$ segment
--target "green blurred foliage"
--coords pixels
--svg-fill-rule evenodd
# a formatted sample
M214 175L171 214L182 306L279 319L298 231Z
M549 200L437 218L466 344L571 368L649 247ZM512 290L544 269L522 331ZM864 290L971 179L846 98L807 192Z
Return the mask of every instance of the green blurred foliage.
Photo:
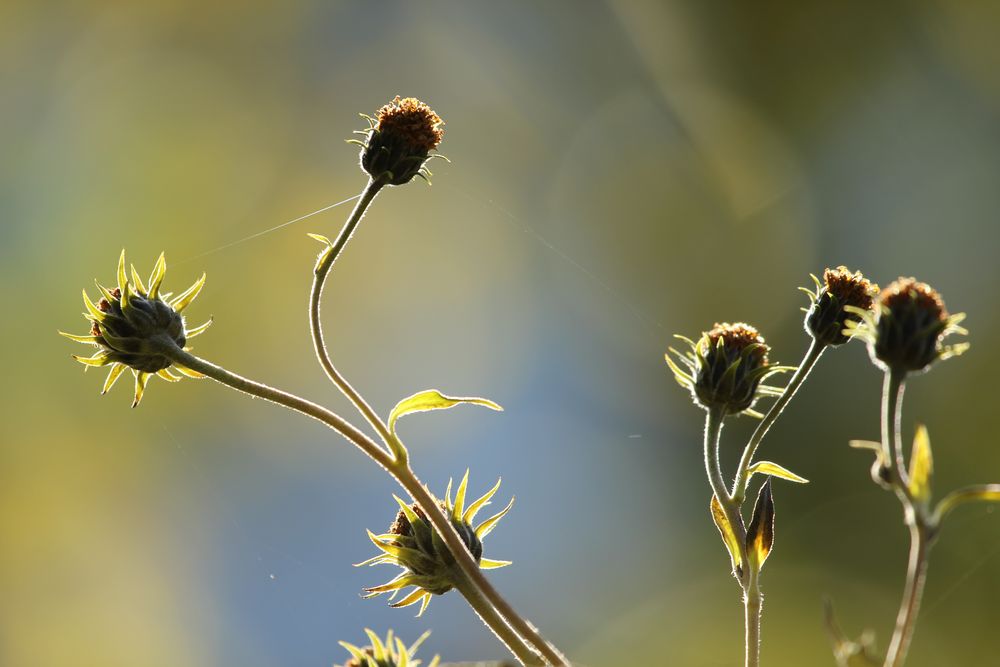
M82 374L56 330L83 331L79 289L110 278L122 246L142 271L165 249L170 289L186 286L206 269L210 280L190 317L216 316L195 352L233 369L349 411L314 367L304 312L315 244L304 233L334 234L348 207L247 240L252 235L357 193L363 182L354 150L343 143L360 119L396 94L420 96L445 117L447 130L433 185L385 191L334 271L324 312L335 359L380 411L422 388L492 397L508 409L500 419L464 410L401 424L420 473L435 487L472 465L475 486L501 475L519 503L494 541L497 556L516 563L494 579L563 648L589 666L621 664L621 656L666 655L677 665L733 665L741 656L742 610L711 518L700 456L701 415L676 387L661 357L674 331L694 336L717 320L747 320L763 330L781 362L794 363L805 347L796 287L827 265L848 264L882 283L911 273L940 289L952 311L968 310L972 351L911 382L904 427L909 439L918 419L934 434L937 493L966 483L1000 481L1000 461L992 419L998 336L1000 161L997 6L986 2L697 3L612 0L606 3L13 2L0 5L0 122L5 142L0 170L0 291L9 312L3 331L5 387L0 426L0 663L12 665L323 665L344 659L336 639L357 640L362 627L436 630L424 651L454 660L503 657L503 651L452 595L419 621L356 595L385 573L350 569L367 551L363 530L391 520L393 486L368 462L313 424L202 382L152 383L141 407L131 412L125 381L102 399L99 373ZM821 624L821 597L830 594L848 633L872 626L886 645L902 584L907 540L895 501L868 481L868 459L845 442L877 435L879 377L854 342L825 359L760 452L811 480L808 486L775 483L776 542L765 576L764 660L769 665L833 664ZM955 512L934 553L910 666L989 664L998 649L1000 518L981 506ZM724 456L731 471L752 422L740 418L724 430ZM408 289L414 276L433 290Z

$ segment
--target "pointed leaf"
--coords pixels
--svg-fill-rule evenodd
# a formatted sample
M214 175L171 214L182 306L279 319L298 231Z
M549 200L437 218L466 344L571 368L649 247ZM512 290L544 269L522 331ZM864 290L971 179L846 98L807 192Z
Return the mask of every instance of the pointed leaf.
M926 427L922 424L917 427L914 439L911 456L909 478L910 476L909 486L910 492L914 499L925 504L930 500L931 492L931 478L933 470L933 462L929 437Z
M127 293L126 289L128 285L128 281L125 266L125 250L122 249L119 260L116 277L117 279L117 285L122 294L123 308L124 306L125 296Z
M753 567L759 572L773 547L774 533L774 519L775 515L771 487L771 478L769 477L762 486L758 495L753 514L746 538L747 551Z
M167 295L159 296L159 290L166 272L165 256L162 251L156 261L149 279L149 290L148 294L150 299L160 298L165 300Z
M207 275L204 272L201 277L184 292L172 300L169 305L178 313L183 311L199 294L205 283Z
M395 435L395 423L400 417L412 413L450 408L463 403L481 405L497 411L503 411L503 408L494 402L484 398L474 397L448 397L433 389L415 394L401 401L392 409L388 421L389 430Z
M134 265L130 265L130 271L133 283L137 292L142 296L146 296L148 293L146 288L138 274L136 270Z
M115 363L110 370L102 389L102 395L107 393L110 390L117 380L125 370L126 366L119 363Z
M952 510L962 504L974 502L1000 502L1000 484L989 484L985 485L972 486L954 491L945 496L938 504L934 514L934 523L939 524L944 517Z
M716 496L714 494L710 504L711 514L716 526L731 557L733 572L739 572L742 568L742 559L739 541L733 528L726 514Z
M808 480L798 475L775 463L767 461L759 461L751 465L748 471L748 479L755 473L765 474L798 483L808 483Z

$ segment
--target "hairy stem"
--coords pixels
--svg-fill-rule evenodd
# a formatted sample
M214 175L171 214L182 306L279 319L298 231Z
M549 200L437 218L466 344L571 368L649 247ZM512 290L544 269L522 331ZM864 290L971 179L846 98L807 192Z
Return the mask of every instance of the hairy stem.
M310 294L309 312L311 333L315 351L319 361L326 374L359 411L388 446L394 440L387 427L370 406L337 369L331 360L324 341L320 313L321 298L326 279L334 263L353 234L368 208L386 182L380 179L370 179L361 194L347 221L334 242L330 250L316 267Z
M468 574L469 565L478 577L477 584L485 579L471 555L440 508L409 467L395 460L392 454L337 414L317 404L292 394L243 377L182 350L173 344L164 344L161 352L173 361L187 368L205 375L222 384L252 396L261 398L306 415L323 423L339 433L391 474L403 488L407 490L425 513L442 536L462 570ZM517 657L532 654L529 645L523 640L519 640L508 646ZM530 627L528 623L519 617L513 622L508 614L514 611L507 604L507 612L497 607L500 613L509 620L511 626L517 627L517 620L522 625ZM506 623L502 623L503 627L489 626L498 637L510 630ZM563 660L551 663L557 665L566 664ZM493 594L499 598L499 593L493 589ZM488 623L491 617L487 617L483 620Z
M929 549L930 545L926 531L920 519L916 518L909 526L911 543L907 574L902 600L898 613L894 632L883 667L901 667L904 663L915 627L925 583Z
M453 582L456 588L465 598L480 618L494 633L497 637L518 659L523 665L539 666L547 664L537 653L528 649L522 640L504 620L499 614L496 609L482 593L465 575L461 570L457 569L453 572Z
M760 661L760 633L762 610L762 596L759 586L759 575L751 565L750 569L749 580L744 592L745 616L745 632L746 642L745 667L759 667Z
M742 455L733 489L732 495L738 504L742 504L749 479L748 470L758 447L768 431L794 396L820 358L826 346L820 343L814 338L800 363L781 394L758 425L745 447Z
M905 389L905 372L895 371L888 371L885 375L883 390L882 433L882 445L884 462L890 469L895 468L895 473L892 477L897 493L902 492L909 498L909 484L908 473L905 463L901 437L902 402Z
M721 471L719 456L719 441L723 425L724 413L722 409L712 408L707 413L704 432L704 456L707 476L713 492L729 515L731 498L727 490Z

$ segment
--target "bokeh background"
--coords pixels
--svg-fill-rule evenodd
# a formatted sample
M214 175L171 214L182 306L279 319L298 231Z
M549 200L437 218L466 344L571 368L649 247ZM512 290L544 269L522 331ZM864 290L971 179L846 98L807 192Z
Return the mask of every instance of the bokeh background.
M436 490L471 466L474 492L503 476L502 498L517 495L516 507L487 542L487 555L516 561L492 578L517 606L581 664L736 665L741 661L742 610L723 547L709 519L700 445L702 417L674 382L661 358L675 331L696 335L717 320L747 320L763 330L780 361L794 363L805 349L797 287L826 266L844 263L882 282L913 274L939 287L952 311L968 310L972 351L911 382L904 426L928 423L937 458L936 489L1000 479L995 387L999 376L1000 47L997 3L956 1L803 3L567 2L36 2L17 0L0 4L0 133L0 292L5 302L0 464L0 665L330 665L347 657L336 640L362 643L364 626L414 637L432 627L424 653L453 660L500 659L505 653L454 593L435 600L424 617L359 598L360 588L390 579L393 568L352 569L373 552L363 530L384 528L394 515L393 483L358 452L315 423L204 381L169 386L155 379L136 411L127 380L100 398L101 372L84 374L56 329L83 331L79 288L111 280L120 248L145 272L162 248L169 259L168 288L183 288L206 270L209 284L189 315L217 320L195 352L222 365L353 414L314 364L305 309L315 246L305 232L336 234L349 206L243 240L358 192L364 180L345 137L396 93L427 100L448 122L432 188L419 183L383 192L334 272L323 311L334 358L381 412L420 388L489 396L507 407L502 414L471 408L409 418L401 427L420 475ZM813 481L808 486L777 484L777 547L765 571L764 662L772 666L832 665L821 623L821 598L830 594L849 633L872 627L885 647L898 602L908 541L896 501L868 481L869 456L846 448L847 439L877 437L879 377L856 342L825 358L761 451ZM1000 653L1000 516L981 506L960 509L936 546L911 666L987 665ZM723 450L730 471L753 421L740 418L726 428Z

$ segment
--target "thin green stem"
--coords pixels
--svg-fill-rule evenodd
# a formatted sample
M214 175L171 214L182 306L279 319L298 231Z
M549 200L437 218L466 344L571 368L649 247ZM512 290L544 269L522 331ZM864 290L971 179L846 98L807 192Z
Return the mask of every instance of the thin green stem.
M467 579L463 571L456 569L453 573L453 582L457 590L463 595L480 618L494 633L497 637L517 658L524 665L538 666L547 664L537 653L529 650L522 640L504 620L490 602L482 593L477 586Z
M166 342L160 352L176 363L209 377L218 382L243 393L269 401L306 415L325 424L342 435L392 475L403 488L407 490L425 513L442 536L462 570L467 573L471 568L478 576L478 580L468 577L478 584L485 580L471 555L433 498L406 464L395 460L392 454L337 414L317 404L297 396L238 375L178 348L170 342ZM532 651L526 641L522 640L508 646L516 656L526 655ZM507 604L507 613L498 607L499 613L509 620L513 611ZM499 636L505 632L504 628L489 626ZM521 624L530 627L528 623L517 617ZM510 625L517 627L516 621L510 621ZM564 661L551 664L569 664ZM494 588L491 593L499 597ZM489 616L483 620L489 622Z
M905 372L889 370L885 374L883 389L881 422L883 463L890 471L890 482L902 501L909 498L908 475L902 450L901 435L901 421L902 401L905 389Z
M319 361L326 374L359 411L386 444L390 446L394 439L384 423L370 406L337 369L331 360L324 341L320 312L322 294L326 279L334 263L350 239L368 208L386 182L380 179L370 179L361 194L345 224L330 249L316 266L310 294L309 312L311 333L315 351Z
M716 408L710 408L706 416L704 435L704 455L706 471L709 482L715 495L724 509L728 509L731 499L726 487L721 471L719 456L719 443L724 417L724 409Z
M744 592L745 616L745 632L746 642L745 667L759 667L760 661L760 646L761 640L760 636L762 609L762 596L759 586L759 573L750 565L749 580Z
M732 495L738 504L742 504L745 497L746 489L749 479L748 471L756 451L767 432L794 396L824 352L826 346L820 343L814 338L800 363L781 394L758 425L744 449L738 469Z
M901 667L904 663L915 627L926 579L926 573L930 543L928 537L926 528L922 525L920 518L916 518L910 525L911 544L906 581L900 608L898 613L894 632L883 667Z

